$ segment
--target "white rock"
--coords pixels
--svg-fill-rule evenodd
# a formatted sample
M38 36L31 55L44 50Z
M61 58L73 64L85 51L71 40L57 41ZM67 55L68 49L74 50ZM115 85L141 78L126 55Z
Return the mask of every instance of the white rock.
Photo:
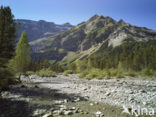
M43 117L50 117L51 116L52 117L51 113L48 113L42 116Z
M80 101L80 98L78 98L73 101L77 102Z
M65 102L63 101L57 101L59 100L55 101L55 104L61 104Z
M68 101L68 99L66 99L65 98L64 103L67 103Z
M73 112L69 110L68 111L64 111L65 116L66 115L70 115L74 113Z
M103 117L103 116L102 112L98 111L96 113L96 117Z
M53 111L53 114L58 114L58 111L60 110L57 110Z
M143 101L143 105L146 105L148 103L144 102Z
M71 110L75 110L76 108L77 107L72 107Z
M112 93L108 92L104 95L107 96L108 96Z
M33 116L37 116L41 115L47 111L44 109L38 109L34 111L32 115Z
M64 105L60 105L60 109L62 110L66 110L68 108Z
M56 110L52 112L54 113L52 114L59 115L64 115L64 111L60 110Z
M97 110L96 115L101 115L103 113L99 111L98 112Z

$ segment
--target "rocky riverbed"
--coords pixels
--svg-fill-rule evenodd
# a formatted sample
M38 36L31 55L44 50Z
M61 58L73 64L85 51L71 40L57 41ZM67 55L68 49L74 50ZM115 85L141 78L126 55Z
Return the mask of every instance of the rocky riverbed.
M56 117L60 116L81 117L131 117L141 115L141 114L149 116L150 114L154 117L156 113L156 80L152 79L141 80L128 78L120 79L104 79L100 80L94 79L90 80L84 79L79 79L77 74L73 74L68 76L64 76L60 74L55 77L48 77L50 78L43 77L39 77L34 75L27 77L22 75L22 83L14 86L10 86L10 90L1 93L0 106L0 117ZM143 114L142 112L142 109L146 109ZM123 109L127 113L122 113Z

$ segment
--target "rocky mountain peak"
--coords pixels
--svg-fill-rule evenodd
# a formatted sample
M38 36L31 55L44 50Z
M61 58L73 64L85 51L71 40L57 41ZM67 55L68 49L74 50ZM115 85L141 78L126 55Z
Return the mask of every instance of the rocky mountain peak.
M118 24L126 24L121 18L118 22Z
M33 52L37 53L36 56L37 56L41 59L46 59L63 60L72 56L78 56L81 58L88 56L104 48L114 47L114 48L121 45L125 43L132 42L144 41L156 39L156 32L148 29L139 27L133 26L124 22L123 20L115 21L113 18L96 15L92 16L89 20L78 25L72 28L65 32L49 38L44 40L44 39L40 41L31 43L32 50L36 50ZM61 49L61 54L60 52Z
M73 27L73 25L72 25L68 22L61 25L64 26Z
M55 24L54 22L48 22L44 20L35 21L31 20L22 19L18 19L17 18L16 23L19 23L20 25L19 29L17 33L18 34L18 38L20 37L21 33L25 30L27 34L29 41L33 41L37 40L41 38L52 36L59 33L66 31L72 27L74 26L70 25L72 24L66 23L62 25Z
M91 17L88 21L92 21L95 20L100 17L99 15L95 14L95 15Z

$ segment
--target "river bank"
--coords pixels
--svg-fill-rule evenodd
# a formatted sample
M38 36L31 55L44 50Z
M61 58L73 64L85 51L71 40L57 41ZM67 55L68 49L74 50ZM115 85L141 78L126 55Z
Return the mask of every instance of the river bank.
M39 77L34 75L27 77L22 75L22 84L11 86L9 91L2 92L1 95L1 117L9 117L9 115L5 115L5 113L11 112L17 115L11 117L25 117L38 116L45 117L56 116L91 117L99 116L110 117L127 117L125 116L131 117L131 115L125 114L122 113L124 107L128 109L140 107L142 108L155 109L156 105L156 81L149 79L145 80L129 79L130 78L122 79L104 79L100 80L94 79L90 80L84 79L79 79L77 74L73 74L68 76L64 76L60 74L55 77L45 78L47 77ZM7 104L12 106L10 108ZM9 103L4 103L7 102ZM3 114L4 111L4 116Z

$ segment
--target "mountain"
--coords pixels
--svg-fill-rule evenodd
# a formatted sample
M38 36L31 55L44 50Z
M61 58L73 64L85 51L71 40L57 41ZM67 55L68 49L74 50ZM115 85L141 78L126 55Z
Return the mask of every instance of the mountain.
M36 41L34 41L30 43L32 52L33 54L33 59L36 60L41 59L58 60L56 61L64 60L68 60L72 58L80 59L91 56L100 51L112 47L110 48L115 48L121 45L128 43L135 42L135 43L140 42L147 42L150 40L155 40L156 42L156 31L151 30L144 27L137 27L124 22L123 20L116 21L110 17L107 17L95 15L88 20L89 21L83 22L81 23L76 26L71 28L71 29L64 32L60 34L54 35L45 39L40 39Z
M19 24L19 28L17 34L19 39L21 35L21 34L24 30L28 33L27 34L29 41L33 41L41 38L46 38L53 35L57 34L61 32L67 31L69 29L73 27L71 24L67 23L60 25L56 24L52 22L48 22L43 20L37 21L28 20L22 19L18 19L17 18L16 23Z

